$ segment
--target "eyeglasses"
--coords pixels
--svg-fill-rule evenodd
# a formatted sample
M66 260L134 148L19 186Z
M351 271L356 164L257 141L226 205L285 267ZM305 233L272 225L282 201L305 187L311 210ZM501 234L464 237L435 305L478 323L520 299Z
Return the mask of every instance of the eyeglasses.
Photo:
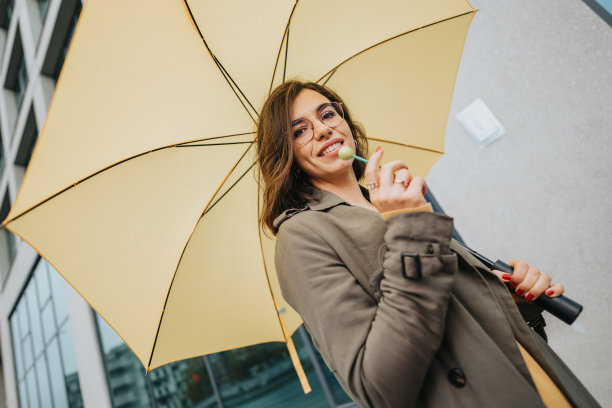
M320 107L317 113L316 118L323 124L331 128L334 128L340 125L344 120L344 115L341 103L335 102L330 102ZM299 145L305 145L313 139L314 135L314 125L308 118L301 118L291 123L291 130L294 142Z

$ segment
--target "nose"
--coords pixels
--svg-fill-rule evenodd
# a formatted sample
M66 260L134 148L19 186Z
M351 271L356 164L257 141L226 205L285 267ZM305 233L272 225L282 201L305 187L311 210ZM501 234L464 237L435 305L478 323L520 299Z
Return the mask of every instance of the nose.
M324 137L331 136L332 132L333 132L332 128L326 125L322 122L319 120L315 120L313 124L312 122L313 132L315 140L320 140L324 138Z

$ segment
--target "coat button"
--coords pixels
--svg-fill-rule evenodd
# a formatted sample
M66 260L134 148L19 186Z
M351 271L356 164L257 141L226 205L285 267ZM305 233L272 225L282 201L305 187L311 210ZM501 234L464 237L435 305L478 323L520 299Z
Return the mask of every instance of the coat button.
M456 387L459 388L463 388L466 384L467 381L465 375L462 370L458 368L454 368L448 371L448 378L451 384Z

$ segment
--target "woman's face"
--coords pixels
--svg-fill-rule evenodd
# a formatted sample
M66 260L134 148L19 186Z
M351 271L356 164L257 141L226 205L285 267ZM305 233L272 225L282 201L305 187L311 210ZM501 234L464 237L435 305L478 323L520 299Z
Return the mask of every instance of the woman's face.
M291 123L296 125L291 128L294 156L301 169L310 176L311 180L316 183L316 180L329 181L341 177L345 171L352 171L352 160L343 160L338 157L338 150L343 146L348 146L355 151L355 145L352 133L345 119L340 124L332 128L322 123L319 119L319 112L322 106L331 101L321 94L311 89L303 89L297 96L291 108ZM313 124L313 139L302 146L295 142L295 132L304 126L300 119L307 119Z

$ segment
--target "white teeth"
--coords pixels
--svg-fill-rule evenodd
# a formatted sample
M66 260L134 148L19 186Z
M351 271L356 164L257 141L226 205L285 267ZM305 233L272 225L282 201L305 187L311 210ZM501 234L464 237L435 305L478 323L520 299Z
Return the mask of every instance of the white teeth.
M342 143L340 142L338 142L334 144L325 149L320 155L321 156L323 156L328 153L339 147Z

